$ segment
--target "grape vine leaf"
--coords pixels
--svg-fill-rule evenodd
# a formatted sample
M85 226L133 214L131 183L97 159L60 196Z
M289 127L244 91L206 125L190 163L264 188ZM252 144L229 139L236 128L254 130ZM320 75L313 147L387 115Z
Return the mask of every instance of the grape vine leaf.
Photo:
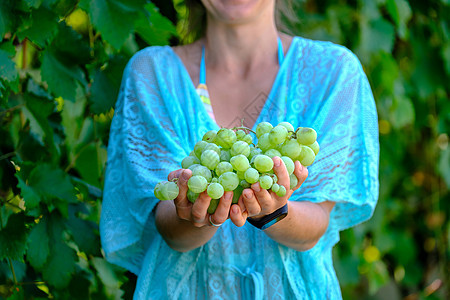
M387 9L389 13L393 19L397 27L397 31L399 35L402 39L406 39L408 31L407 28L407 22L411 19L412 15L412 11L409 3L405 0L387 0Z
M23 0L23 1L27 6L28 8L32 8L36 9L42 4L43 0Z
M383 51L387 53L391 53L393 48L395 35L395 31L393 25L387 21L381 18L366 22L362 22L361 25L360 39L356 51L361 57L362 61L369 61L371 54Z
M81 0L79 6L89 14L93 24L97 30L101 33L103 39L112 45L115 49L120 49L134 29L134 24L136 20L144 16L139 12L146 2L143 0L134 0L130 1L120 0Z
M64 63L55 56L51 51L47 50L43 55L41 70L42 79L48 83L48 90L56 96L61 96L64 100L75 101L77 82L81 83L82 85L86 85L85 78L83 73L79 66L75 65L69 65Z
M40 197L33 188L26 184L26 183L20 176L18 172L14 175L17 177L18 181L18 185L17 185L21 190L21 195L25 201L25 205L27 209L31 209L36 207L39 205L40 201Z
M100 255L100 242L98 236L98 225L91 221L85 220L78 217L77 216L78 213L86 213L86 209L82 209L84 204L81 203L76 205L71 205L69 208L69 217L67 225L80 251L94 255Z
M150 3L144 6L149 15L148 19L146 18L141 18L136 21L136 30L143 40L147 42L150 45L164 45L168 44L170 37L178 35L175 27L170 20L165 17L159 13L156 7L153 3Z
M12 15L13 17L12 9L12 5L13 1L0 1L0 39L4 37L6 33L10 32L12 23Z
M40 47L45 47L49 42L56 34L58 29L58 16L50 10L49 10L42 6L37 9L32 11L29 14L29 18L20 25L17 32L17 35L21 41L27 38Z
M49 238L47 232L47 223L46 218L42 218L37 225L32 228L28 237L27 261L35 268L39 270L43 267L49 255Z
M26 219L25 214L21 212L10 216L6 225L0 229L0 261L6 258L10 258L14 260L22 260L24 254L26 249L27 232L26 223Z
M17 80L18 78L18 73L16 68L16 64L10 59L10 54L4 50L0 50L0 79L1 79L7 82L13 82Z

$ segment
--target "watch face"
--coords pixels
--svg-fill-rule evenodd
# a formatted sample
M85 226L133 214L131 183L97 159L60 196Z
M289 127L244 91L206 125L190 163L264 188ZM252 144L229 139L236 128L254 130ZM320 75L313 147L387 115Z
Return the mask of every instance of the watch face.
M266 229L271 226L283 219L287 216L287 213L284 213L282 214L270 221L265 224L261 227L262 230Z

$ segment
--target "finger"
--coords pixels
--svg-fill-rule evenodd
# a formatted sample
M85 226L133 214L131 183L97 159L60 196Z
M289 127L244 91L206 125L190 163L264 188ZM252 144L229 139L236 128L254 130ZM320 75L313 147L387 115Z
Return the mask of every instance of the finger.
M308 175L308 170L306 167L302 166L300 162L299 161L295 161L295 166L294 175L297 177L298 181L297 185L293 188L294 191L298 189L303 183L306 179Z
M188 189L187 182L191 176L191 170L186 170L180 169L181 172L177 176L178 179L177 184L179 188L179 192L178 196L174 199L174 203L176 208L176 211L179 218L185 220L191 220L191 213L192 203L188 200L186 196Z
M173 180L175 178L179 178L179 177L183 171L185 169L179 169L174 171L173 171L169 173L168 178L169 181Z
M258 214L252 215L250 212L248 216L253 217L259 215L264 215L273 212L276 208L277 204L274 200L270 192L266 190L261 188L259 182L257 182L251 186L251 189L257 202L259 203L261 210Z
M243 200L243 201L249 216L251 217L260 214L262 210L261 204L259 202L253 190L251 189L244 189L243 194L242 192Z
M221 224L225 222L228 218L231 204L232 204L233 192L229 191L223 195L214 213L211 217L212 222L215 224Z
M195 202L192 206L191 215L191 219L194 224L196 227L200 227L205 225L208 224L207 215L207 210L211 201L211 199L205 191L201 193Z
M238 204L233 204L230 209L230 219L236 226L241 227L244 225L248 216L248 213L245 211L243 212Z
M280 157L276 156L272 158L274 163L274 167L273 168L274 172L278 179L277 183L284 186L288 192L289 188L290 190L290 184L289 175L287 171L286 167L283 161Z
M187 186L188 181L192 175L192 171L188 169L181 169L182 173L181 171L178 178L177 184L179 188L179 197L176 198L186 198L186 194L188 190L188 184Z

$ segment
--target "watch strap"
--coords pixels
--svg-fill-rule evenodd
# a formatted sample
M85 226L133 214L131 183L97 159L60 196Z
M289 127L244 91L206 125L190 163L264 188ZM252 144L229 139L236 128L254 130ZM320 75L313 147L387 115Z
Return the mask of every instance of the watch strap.
M263 230L268 228L286 217L288 212L288 204L286 203L285 205L271 213L271 214L266 215L260 219L259 220L255 220L247 217L247 221L252 225L259 229Z

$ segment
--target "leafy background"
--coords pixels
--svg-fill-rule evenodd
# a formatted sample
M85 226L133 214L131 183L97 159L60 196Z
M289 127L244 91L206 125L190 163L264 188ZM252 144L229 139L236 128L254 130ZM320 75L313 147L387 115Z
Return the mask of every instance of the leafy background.
M1 0L0 6L0 298L11 299L131 299L136 277L105 261L99 240L98 225L109 128L124 66L135 52L150 45L178 44L185 10L182 1L108 0ZM449 141L450 117L450 1L388 0L318 1L306 0L297 3L296 12L299 22L288 25L294 33L308 38L332 41L347 46L360 58L371 83L378 107L381 150L380 175L380 201L371 221L341 233L342 240L334 249L335 264L345 299L449 299L450 225L449 221L450 153Z

